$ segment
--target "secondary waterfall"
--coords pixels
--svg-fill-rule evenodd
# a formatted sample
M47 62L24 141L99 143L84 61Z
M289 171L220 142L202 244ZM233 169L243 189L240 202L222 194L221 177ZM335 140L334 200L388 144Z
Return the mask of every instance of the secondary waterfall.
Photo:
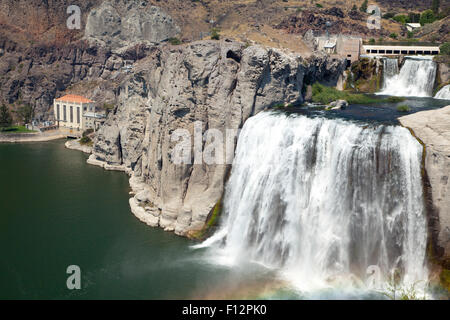
M428 274L425 264L425 251L427 238L421 172L422 147L405 128L397 126L366 126L341 120L261 113L247 120L239 137L232 173L226 187L224 199L224 210L219 231L197 247L212 247L211 254L222 262L233 265L245 262L255 262L277 270L301 291L307 291L334 286L336 282L363 282L367 277L368 270L379 270L382 280L396 270L401 270L403 285L410 285L422 280L427 280Z
M379 93L384 95L403 96L428 97L432 96L433 89L436 75L436 63L430 59L420 58L406 58L403 66L398 74L396 73L392 75L388 74L384 83L384 89ZM389 68L387 72L391 72Z
M450 100L450 85L446 85L438 92L437 93L434 98L439 99L446 100Z
M399 71L398 66L398 59L394 58L384 58L383 61L383 88L386 89L386 84L388 83L388 79L392 78L395 76L397 76Z

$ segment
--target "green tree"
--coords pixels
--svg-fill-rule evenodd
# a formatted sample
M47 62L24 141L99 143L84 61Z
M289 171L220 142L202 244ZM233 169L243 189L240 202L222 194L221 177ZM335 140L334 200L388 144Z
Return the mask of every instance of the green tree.
M385 14L381 17L384 19L389 19L393 18L396 14L392 12L389 12Z
M12 124L12 118L10 113L6 105L3 104L0 108L0 127L3 128L10 127Z
M445 55L450 55L450 42L446 42L440 46L440 54Z
M220 36L219 31L221 31L217 28L212 28L211 31L211 39L214 40L219 40L220 38Z
M395 33L391 33L390 36L392 39L397 39L398 37L399 36Z
M420 19L420 23L422 26L426 24L432 23L437 20L432 10L429 9L429 10L424 11L421 15Z
M21 105L16 112L18 116L24 124L30 123L32 119L33 115L33 108L28 104L24 104L26 105Z
M357 6L354 4L351 10L352 11L357 11Z
M368 0L364 0L364 1L361 6L360 9L360 11L365 13L367 11L368 5Z
M412 12L408 13L409 22L412 23L419 23L420 21L420 13L417 13Z
M437 15L439 13L440 1L441 0L433 0L432 2L432 6L431 8L434 14Z
M410 22L409 19L409 17L405 15L395 15L397 16L393 17L394 20L402 24L405 24Z

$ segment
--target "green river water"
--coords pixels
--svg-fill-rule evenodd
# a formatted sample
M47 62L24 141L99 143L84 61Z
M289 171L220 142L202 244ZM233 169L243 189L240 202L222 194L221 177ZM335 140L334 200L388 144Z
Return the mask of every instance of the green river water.
M125 173L107 171L86 164L87 156L77 151L64 149L64 140L32 144L0 144L0 299L161 299L222 298L225 290L234 297L235 291L239 296L244 277L252 287L252 270L246 270L244 275L239 271L232 271L206 263L202 256L202 251L190 249L191 241L158 228L151 228L140 222L131 214L128 203L129 193L128 177ZM66 270L69 265L78 265L81 269L81 290L68 290L66 284L67 277Z

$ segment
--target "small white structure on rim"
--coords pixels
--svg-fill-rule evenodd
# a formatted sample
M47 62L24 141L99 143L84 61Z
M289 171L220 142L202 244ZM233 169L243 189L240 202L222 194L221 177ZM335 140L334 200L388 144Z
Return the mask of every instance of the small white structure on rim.
M68 128L81 130L92 129L97 130L100 125L105 121L105 117L104 113L98 112L97 113L94 101L78 95L69 94L54 100L54 115L57 125Z
M407 23L406 26L408 31L412 32L413 31L417 29L421 28L421 24L419 23Z
M324 50L329 54L333 54L335 53L336 45L336 41L331 40L327 40L324 46Z

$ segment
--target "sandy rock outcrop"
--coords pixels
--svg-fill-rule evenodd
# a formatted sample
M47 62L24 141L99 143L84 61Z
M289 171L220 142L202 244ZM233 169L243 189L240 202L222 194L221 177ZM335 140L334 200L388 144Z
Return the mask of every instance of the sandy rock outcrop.
M222 196L226 177L232 163L238 130L249 117L265 109L280 103L299 103L303 101L302 92L305 74L316 80L337 81L345 65L345 60L333 60L325 55L306 60L299 56L278 50L256 46L247 47L239 42L225 41L199 41L188 45L154 49L152 53L135 66L134 72L118 89L118 106L108 117L104 126L100 129L94 142L93 154L88 162L103 166L118 166L131 174L130 182L135 195L130 201L131 209L139 219L152 226L158 226L181 235L186 235L189 231L201 229L212 209Z
M430 221L431 233L433 240L433 250L436 255L443 260L445 264L450 264L450 158L450 105L441 109L419 112L399 118L401 124L413 130L414 134L425 144L426 150L425 167L431 188L433 211L432 220Z

